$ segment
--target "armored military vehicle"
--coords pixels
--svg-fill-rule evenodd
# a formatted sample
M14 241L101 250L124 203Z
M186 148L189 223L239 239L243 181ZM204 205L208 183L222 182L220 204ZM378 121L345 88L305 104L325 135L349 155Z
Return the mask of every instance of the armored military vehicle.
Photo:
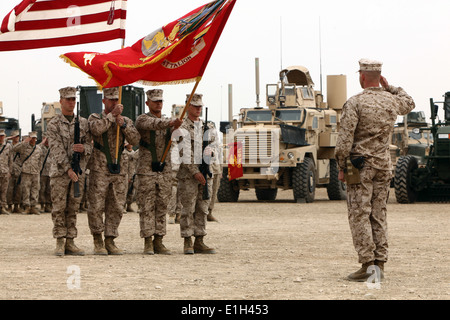
M430 133L433 137L429 152L425 157L425 164L421 166L417 158L413 155L407 155L400 157L396 165L395 176L395 194L398 203L412 203L416 201L450 201L450 91L444 94L445 98L443 102L435 102L443 104L444 118L437 122L439 106L430 98L431 114L432 123L430 127L425 127L419 128L419 133Z
M49 103L43 101L41 111L41 118L36 120L34 113L32 116L32 131L36 131L38 136L37 141L39 144L43 139L42 135L46 132L49 121L56 115L61 114L61 107L60 102L55 102Z
M238 201L240 190L254 189L258 200L275 200L278 189L293 190L294 201L310 203L314 201L316 188L321 187L327 188L329 200L340 200L346 198L346 185L338 180L338 169L334 154L338 132L341 110L346 100L346 77L342 75L338 76L327 76L328 103L324 103L322 92L314 90L314 84L307 68L299 65L280 70L279 83L266 85L266 108L259 107L242 109L238 120L231 122L221 122L220 129L223 134L224 148L224 159L228 159L229 145L238 142L242 143L242 158L243 176L229 182L227 164L223 168L223 174L217 197L220 202L233 202Z
M5 130L6 136L10 136L12 133L12 131L18 130L20 131L19 121L17 120L18 119L5 117L3 114L3 102L0 101L0 129L1 129Z

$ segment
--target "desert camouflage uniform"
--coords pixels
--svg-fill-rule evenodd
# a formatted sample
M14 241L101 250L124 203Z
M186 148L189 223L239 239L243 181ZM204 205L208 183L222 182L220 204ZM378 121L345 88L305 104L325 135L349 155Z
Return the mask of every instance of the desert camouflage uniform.
M208 213L208 208L210 200L203 200L203 186L193 176L199 172L199 165L202 161L203 125L203 121L195 122L187 118L179 129L182 133L178 146L180 154L180 167L177 175L178 181L178 193L179 191L182 207L180 221L180 227L181 237L202 236L206 236L206 217ZM208 178L208 188L210 195L212 192L212 179ZM214 128L210 125L209 129Z
M67 173L71 166L74 141L75 117L70 121L63 115L57 115L48 123L47 135L49 143L51 163L50 174L51 192L52 202L53 237L56 238L77 238L77 227L76 229L77 213L82 197L74 198L73 183ZM85 118L80 117L80 144L83 144L85 150L80 159L80 167L82 172L79 176L79 182L80 194L83 194L84 188L84 183L87 160L92 151L91 137L89 132L88 123Z
M9 180L9 174L12 170L12 161L11 156L12 150L12 146L6 142L0 146L0 204L0 211L2 208L6 211L7 203L7 196Z
M137 192L141 202L140 219L140 237L145 238L155 235L162 236L166 235L166 219L167 209L172 193L172 165L170 153L166 156L165 162L165 166L162 172L154 172L152 169L152 154L147 147L150 145L150 133L152 130L155 134L156 156L155 161L161 160L167 145L167 139L170 139L172 131L169 126L171 119L166 117L158 118L149 112L138 117L136 121L136 125L141 137L141 142L139 148L139 155L137 165L136 172L139 177L139 183Z
M135 173L136 169L136 165L138 153L132 149L130 152L127 148L125 148L122 154L125 169L126 167L127 169L127 179L128 183L127 188L126 207L128 208L133 202L134 201L135 189L136 183L133 183L133 177ZM130 189L133 184L133 188L131 193L128 192Z
M49 147L45 146L46 145L41 145L41 162L42 164L40 176L40 183L39 202L42 206L46 206L45 207L46 212L49 209L52 202L51 199L50 173L51 162L50 151Z
M40 185L41 154L41 146L36 144L34 147L30 145L29 142L23 142L16 144L13 148L13 152L19 152L22 163L21 166L21 183L20 183L22 195L22 204L25 208L28 207L33 207L37 204L39 195ZM31 153L31 155L27 160L27 158Z
M115 238L119 235L118 230L123 214L123 208L126 200L127 188L127 179L126 181L127 168L123 167L121 158L120 167L120 174L112 174L108 169L106 155L98 148L103 146L103 134L107 132L107 139L112 160L115 156L117 127L114 116L110 113L106 114L104 110L101 114L91 114L88 120L89 124L89 128L94 141L94 146L92 154L89 160L88 167L90 169L88 203L88 218L90 230L93 235L101 234L103 231L105 237L111 237ZM140 136L138 132L129 118L123 117L127 125L125 129L120 128L119 141L119 148L124 145L125 139L133 145L138 145ZM105 219L103 219L103 211L105 214Z
M390 137L393 131L393 127L398 115L404 115L410 112L415 106L412 98L401 88L389 86L388 91L380 87L367 88L361 93L350 98L344 106L341 121L341 125L335 151L337 161L340 169L344 171L346 159L361 156L365 157L364 167L360 170L361 184L347 185L347 197L349 221L354 245L359 257L359 262L363 264L376 260L386 262L388 258L388 247L386 213L386 205L389 192L391 176L391 162L389 148Z
M8 193L7 198L8 206L13 206L14 204L16 211L21 203L21 186L18 182L21 172L22 168L21 167L21 162L20 153L11 151L12 167L11 176L9 180ZM14 145L11 146L14 147Z

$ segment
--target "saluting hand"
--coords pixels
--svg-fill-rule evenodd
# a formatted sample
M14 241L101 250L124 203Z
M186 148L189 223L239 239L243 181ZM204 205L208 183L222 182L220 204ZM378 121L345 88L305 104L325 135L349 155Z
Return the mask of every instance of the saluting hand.
M389 84L385 77L384 76L380 76L380 84L381 84L383 88L387 90L389 88Z

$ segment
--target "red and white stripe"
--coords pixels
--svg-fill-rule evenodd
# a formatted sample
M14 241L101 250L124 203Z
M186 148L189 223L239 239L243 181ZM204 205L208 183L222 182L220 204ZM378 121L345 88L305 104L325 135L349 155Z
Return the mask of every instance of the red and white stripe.
M0 26L0 51L24 50L29 49L63 46L105 41L120 38L125 39L125 31L127 0L119 0L24 0L11 11L3 20ZM114 12L114 20L109 22L112 12Z

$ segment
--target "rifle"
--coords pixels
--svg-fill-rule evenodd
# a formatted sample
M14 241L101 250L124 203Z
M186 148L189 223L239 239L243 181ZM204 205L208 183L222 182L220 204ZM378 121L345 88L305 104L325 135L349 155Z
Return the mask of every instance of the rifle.
M128 190L127 195L131 196L133 192L134 186L135 181L136 173L134 173L132 179L132 181Z
M72 156L71 166L73 171L79 176L83 173L82 172L80 165L81 155L82 154L78 152L74 152ZM74 136L74 144L80 144L80 133L79 112L79 102L77 102L77 116L75 121ZM74 196L75 198L79 198L81 196L80 191L79 185L79 181L78 181L73 184L74 186Z
M207 130L208 108L206 108L205 121L204 128L203 126L202 157L202 164L199 165L199 169L205 179L205 184L203 188L203 200L207 200L211 197L209 193L208 184L208 177L211 178L212 176L210 169L211 156L205 156L204 153L205 150L208 145L208 139L204 140L206 139L204 137Z

